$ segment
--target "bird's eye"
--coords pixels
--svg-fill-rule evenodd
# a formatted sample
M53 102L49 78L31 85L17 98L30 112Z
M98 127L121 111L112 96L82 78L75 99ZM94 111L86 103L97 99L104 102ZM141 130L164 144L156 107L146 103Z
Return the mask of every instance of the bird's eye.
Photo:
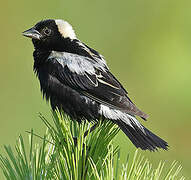
M50 29L46 27L46 28L43 29L44 34L48 36L51 34L51 29Z

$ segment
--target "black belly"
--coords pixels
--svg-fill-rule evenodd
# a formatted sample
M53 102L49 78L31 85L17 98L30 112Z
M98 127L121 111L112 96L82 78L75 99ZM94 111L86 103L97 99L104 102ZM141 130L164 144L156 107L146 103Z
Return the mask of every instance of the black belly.
M80 122L84 119L86 119L89 121L96 121L98 120L100 116L98 112L99 110L99 103L96 102L81 94L77 90L73 89L70 87L61 83L58 79L51 75L39 74L38 75L40 81L41 89L41 90L43 94L47 101L51 100L50 101L52 109L54 110L57 108L60 110L62 110L74 119Z

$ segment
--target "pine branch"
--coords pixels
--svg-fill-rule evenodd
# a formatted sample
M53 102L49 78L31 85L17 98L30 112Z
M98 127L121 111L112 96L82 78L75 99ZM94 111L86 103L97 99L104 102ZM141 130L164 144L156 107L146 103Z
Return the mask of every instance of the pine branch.
M167 174L162 173L165 165L164 162L160 162L157 168L155 170L146 158L145 160L136 150L132 163L129 159L126 164L122 166L119 165L120 152L118 147L114 147L112 141L117 134L119 130L117 126L106 120L100 120L96 129L90 134L88 130L93 126L90 122L85 121L81 124L78 123L62 113L56 112L52 112L53 123L52 124L44 117L40 115L41 118L48 130L46 134L41 138L42 140L41 144L34 144L34 137L40 138L31 130L29 137L29 152L26 152L26 145L21 135L16 143L15 150L14 152L10 146L4 146L7 156L7 157L0 155L0 163L5 179L10 180L88 180L86 179L94 180L141 180L143 179L148 180L167 179L178 180L183 180L184 178L179 175L181 168L174 161ZM83 135L87 133L87 137Z

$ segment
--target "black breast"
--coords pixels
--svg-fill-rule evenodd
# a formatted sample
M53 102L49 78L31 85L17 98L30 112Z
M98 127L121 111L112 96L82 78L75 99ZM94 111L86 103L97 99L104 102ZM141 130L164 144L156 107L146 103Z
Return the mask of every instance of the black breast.
M60 82L56 77L58 72L60 68L60 64L55 61L47 60L48 57L50 53L40 53L36 51L35 53L34 51L34 60L35 58L34 67L34 71L35 71L40 82L41 90L42 93L44 98L48 101L50 101L53 110L57 109L62 110L73 118L81 122L82 119L85 118L89 120L89 121L93 120L97 120L99 117L98 110L99 112L99 103L96 102L81 94L81 93L65 84Z

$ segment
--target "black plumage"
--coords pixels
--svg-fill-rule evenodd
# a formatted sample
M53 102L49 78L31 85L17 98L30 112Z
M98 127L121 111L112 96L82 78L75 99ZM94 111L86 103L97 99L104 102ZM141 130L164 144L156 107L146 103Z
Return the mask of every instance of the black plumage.
M127 92L116 78L110 72L103 57L99 53L78 40L70 24L62 20L53 20L49 20L41 21L32 28L22 33L23 35L31 38L35 48L33 55L34 57L34 70L40 82L41 90L47 101L50 101L52 108L62 110L80 123L84 119L91 121L97 121L102 117L110 120L118 125L124 133L128 136L135 146L145 150L147 149L153 151L159 149L157 148L167 149L167 143L144 127L134 116L138 116L146 120L148 116L144 112L140 111L130 99Z

